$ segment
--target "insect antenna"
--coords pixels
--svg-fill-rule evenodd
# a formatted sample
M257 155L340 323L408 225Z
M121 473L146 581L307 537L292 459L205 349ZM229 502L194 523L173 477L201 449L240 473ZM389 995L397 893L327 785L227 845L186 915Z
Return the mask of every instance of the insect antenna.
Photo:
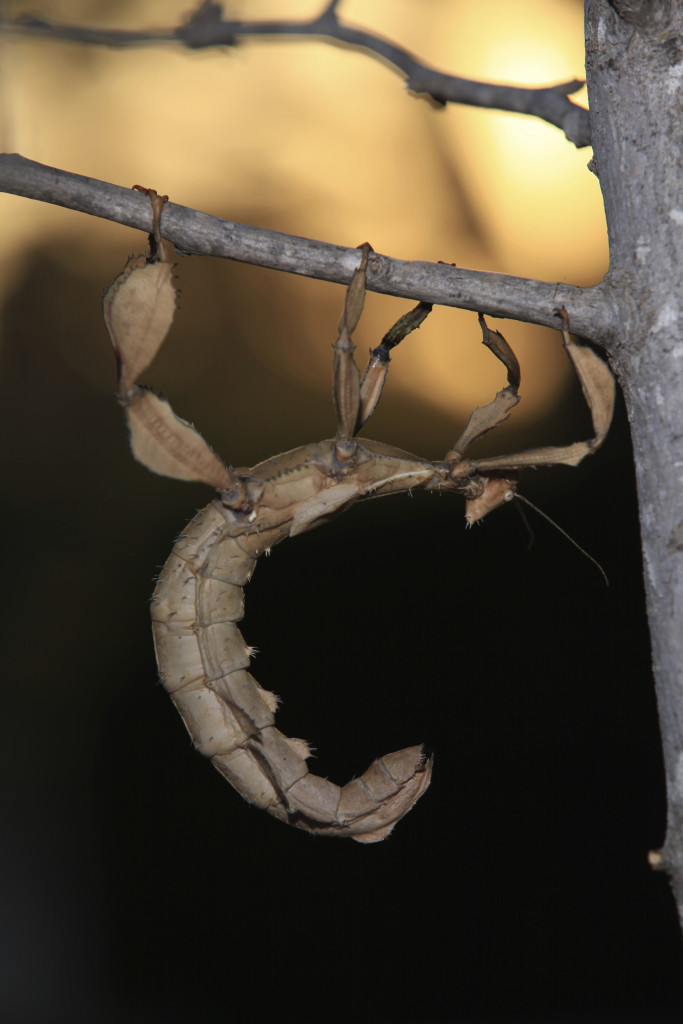
M535 534L526 514L521 504L519 504L513 500L513 504L520 517L527 532L528 538L527 551L530 551L535 541ZM515 497L519 497L517 494Z
M562 535L598 569L604 581L606 586L609 586L609 580L605 571L599 562L591 555L555 521L546 513L527 498L520 494L516 494L515 499L525 504L531 508L558 531ZM522 509L517 510L522 514ZM528 522L526 527L530 529ZM522 516L526 521L526 516Z

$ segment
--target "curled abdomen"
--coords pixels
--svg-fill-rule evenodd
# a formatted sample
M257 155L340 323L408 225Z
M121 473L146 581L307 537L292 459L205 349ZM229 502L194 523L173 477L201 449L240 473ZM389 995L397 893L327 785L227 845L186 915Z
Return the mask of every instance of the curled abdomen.
M319 834L347 836L366 843L382 840L429 786L432 759L426 759L420 746L407 748L376 760L363 775L342 787L310 773L306 761L311 752L304 740L286 738L275 726L276 696L262 688L248 671L252 652L237 627L244 614L244 586L252 574L258 555L290 534L290 520L258 530L257 523L245 524L213 503L198 513L178 539L160 576L152 601L154 639L161 679L182 716L195 746L204 754L247 801L300 828Z

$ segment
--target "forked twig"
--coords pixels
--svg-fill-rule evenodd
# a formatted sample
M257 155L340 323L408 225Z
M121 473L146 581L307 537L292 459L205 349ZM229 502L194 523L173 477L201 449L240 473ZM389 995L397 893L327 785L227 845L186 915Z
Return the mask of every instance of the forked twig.
M561 129L569 140L579 147L590 145L590 123L588 111L572 102L568 97L583 86L583 81L574 80L547 87L526 88L465 79L436 69L420 61L404 48L375 33L341 22L337 14L338 0L330 1L320 14L307 20L283 20L253 21L224 19L222 5L211 0L203 0L185 22L175 27L144 30L97 29L56 23L30 15L0 21L0 31L36 36L57 41L67 40L84 44L123 48L162 43L179 43L193 49L236 46L242 39L267 38L272 39L315 38L377 57L386 66L391 67L403 77L409 90L415 94L428 96L439 104L455 103L514 112L533 116Z

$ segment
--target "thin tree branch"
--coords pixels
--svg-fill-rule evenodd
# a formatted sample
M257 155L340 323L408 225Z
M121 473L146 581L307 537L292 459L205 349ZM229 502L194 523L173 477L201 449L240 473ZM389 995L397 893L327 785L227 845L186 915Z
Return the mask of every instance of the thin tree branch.
M572 331L605 344L611 334L612 316L611 305L604 285L588 288L462 269L446 264L398 260L373 252L369 261L367 285L369 290L390 295L481 312L557 328L556 309L564 305L569 313ZM327 281L348 285L359 260L358 250L227 221L170 202L164 206L162 221L163 233L182 253L216 256ZM153 228L150 202L139 192L30 161L17 154L0 154L0 191L65 207L148 232Z
M254 22L224 20L222 5L211 0L204 0L185 23L177 27L144 31L94 29L52 23L29 15L0 21L0 30L92 45L102 45L117 48L173 42L195 49L236 45L241 39L259 37L282 38L311 37L372 55L402 75L413 94L427 95L440 104L455 103L515 112L537 117L561 129L569 140L579 147L590 145L590 123L588 111L567 98L582 87L583 82L576 80L548 87L526 88L475 81L448 74L419 61L405 49L376 34L342 23L336 14L337 0L327 5L321 14L309 20L293 21L278 20Z

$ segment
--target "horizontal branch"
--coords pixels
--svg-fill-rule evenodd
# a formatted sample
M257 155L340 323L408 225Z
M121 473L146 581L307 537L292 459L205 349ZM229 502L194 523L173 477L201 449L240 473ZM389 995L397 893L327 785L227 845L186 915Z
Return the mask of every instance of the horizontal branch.
M367 289L398 297L450 306L557 328L556 307L567 307L573 332L603 342L609 333L611 312L602 286L587 288L463 269L439 263L399 260L373 252L368 265ZM228 221L168 202L162 216L163 234L181 253L216 256L347 286L359 261L359 250ZM133 190L46 166L14 154L0 154L0 191L57 205L148 232L152 231L152 211L148 198Z
M308 20L237 21L224 19L221 4L204 0L183 25L171 28L140 30L95 29L54 23L28 15L0 21L0 29L54 40L121 48L161 43L180 43L191 49L233 46L245 38L313 38L363 52L379 59L402 76L412 93L429 96L439 104L455 103L514 112L537 117L561 129L569 140L579 147L590 145L590 121L588 111L569 100L569 95L582 87L584 83L577 80L546 87L528 88L465 79L439 70L417 60L409 51L376 34L341 22L336 14L337 0L328 3L321 14Z

